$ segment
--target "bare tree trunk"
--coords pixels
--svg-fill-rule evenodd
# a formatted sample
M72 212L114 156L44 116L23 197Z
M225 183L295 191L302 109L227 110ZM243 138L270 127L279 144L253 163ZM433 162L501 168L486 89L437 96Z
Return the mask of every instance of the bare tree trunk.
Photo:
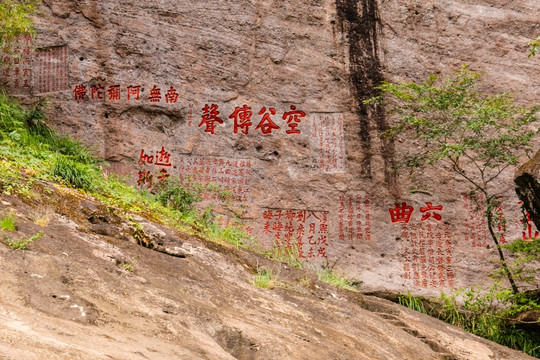
M496 235L493 229L493 222L492 205L488 201L490 200L486 201L487 205L486 213L488 224L488 228L491 236L496 246L501 262L502 267L504 272L505 272L508 279L512 288L513 293L516 294L520 292L509 269L500 245Z

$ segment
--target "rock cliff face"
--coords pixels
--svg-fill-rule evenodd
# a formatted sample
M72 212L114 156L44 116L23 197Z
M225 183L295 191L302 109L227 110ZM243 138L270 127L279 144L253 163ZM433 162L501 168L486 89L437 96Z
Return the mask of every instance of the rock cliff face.
M21 48L37 48L26 60L32 70L30 75L7 73L6 81L13 92L34 96L49 95L51 119L58 128L81 139L109 162L111 171L128 175L133 183L147 189L167 176L217 184L232 191L232 200L245 225L265 247L296 245L307 262L319 265L328 262L373 290L413 291L427 295L485 280L497 257L482 219L466 196L469 188L442 168L415 179L398 178L390 171L393 154L399 154L402 145L378 138L391 122L381 107L363 104L380 80L421 80L431 73L446 75L467 63L474 71L485 72L485 90L496 92L516 90L524 104L538 99L540 89L530 86L539 63L527 59L525 43L539 33L540 2L534 1L441 1L309 0L160 1L45 0L37 20L38 36L31 47L21 38ZM508 225L498 230L509 241L529 234L522 229L521 213L509 169L499 187L507 199L503 211Z

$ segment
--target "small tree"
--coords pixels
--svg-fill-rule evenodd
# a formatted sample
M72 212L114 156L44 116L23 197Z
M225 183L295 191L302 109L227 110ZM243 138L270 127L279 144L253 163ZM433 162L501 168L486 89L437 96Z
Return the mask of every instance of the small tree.
M385 82L377 88L382 95L367 101L385 102L389 113L395 115L396 125L385 132L383 136L403 138L408 135L413 135L420 146L409 146L408 150L397 163L399 167L418 168L431 165L446 164L449 170L463 178L471 185L473 194L482 194L486 204L485 215L489 232L497 250L503 270L507 277L514 293L519 291L508 267L496 233L494 229L497 219L495 212L501 200L494 183L510 166L518 164L521 155L530 151L529 143L536 131L531 130L527 125L536 120L536 108L526 108L516 107L510 93L490 95L479 92L477 85L481 75L470 71L464 66L460 72L445 80L431 75L427 81L417 84L413 82L398 84Z

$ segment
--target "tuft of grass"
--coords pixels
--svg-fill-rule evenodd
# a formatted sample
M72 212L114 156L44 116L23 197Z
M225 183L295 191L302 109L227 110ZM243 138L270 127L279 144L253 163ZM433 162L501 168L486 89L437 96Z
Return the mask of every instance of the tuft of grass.
M336 273L329 267L325 266L320 270L317 271L318 280L340 288L348 290L358 292L358 282L353 281L343 276Z
M296 244L291 244L290 246L281 248L274 246L270 252L266 252L265 255L270 258L276 261L285 263L294 268L302 269L303 265L299 257L300 253Z
M129 272L134 273L135 269L134 271L134 267L133 265L128 263L123 262L119 264L125 269L125 270Z
M309 287L310 286L312 282L310 281L312 280L307 277L304 277L299 280L299 281L301 285L305 287Z
M399 304L406 307L416 311L424 314L428 314L421 299L412 295L409 290L406 295L399 294L397 299Z
M144 229L143 225L139 223L134 221L130 221L129 224L131 228L131 234L135 239L139 245L149 248L153 248L153 244L151 239L149 235L144 231Z
M14 241L8 239L8 245L14 250L27 250L27 246L34 241L38 239L43 236L43 231L41 231L36 234L30 237L26 238L27 237L22 237L18 240Z
M203 214L201 220L197 221L197 223L203 232L211 239L219 242L231 244L236 247L247 248L254 250L259 250L258 245L251 236L245 232L237 218L232 219L228 225L224 226L220 225L219 221L224 215L219 215L213 218L212 211L212 206L207 206Z
M202 191L200 187L194 187L191 189L183 186L178 180L172 179L168 179L157 186L155 198L161 205L183 213L187 213L194 210L194 204L201 200L200 196Z
M122 268L131 273L134 273L135 271L135 265L137 264L137 260L134 256L131 260L131 264L130 262L122 261L119 264Z
M91 191L95 189L98 182L99 171L95 166L79 162L64 155L57 155L51 172L52 176L56 177L70 185L76 188L79 188L87 191Z
M269 289L270 290L278 286L282 283L279 280L279 273L275 273L272 269L262 268L257 268L257 271L253 280L252 285L265 289Z
M0 228L6 230L12 231L16 231L17 227L14 215L10 213L1 217L0 218Z
M34 213L31 218L34 224L43 227L47 226L52 218L54 213L53 214L52 210L46 209L48 210L41 211L41 210Z

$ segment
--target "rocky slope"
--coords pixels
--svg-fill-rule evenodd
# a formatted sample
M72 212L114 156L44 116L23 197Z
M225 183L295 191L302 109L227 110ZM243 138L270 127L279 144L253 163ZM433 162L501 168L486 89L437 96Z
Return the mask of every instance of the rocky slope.
M164 252L159 252L137 245L130 232L129 224L94 201L71 190L47 184L35 185L41 195L22 199L0 194L0 213L13 212L19 231L4 231L2 236L14 239L44 231L44 236L30 244L28 250L15 251L0 243L0 358L12 360L27 359L191 359L364 359L368 360L381 359L475 359L525 359L529 357L459 330L442 322L381 299L335 288L317 281L312 272L288 267L247 251L185 235L141 218L134 217ZM255 270L261 267L270 268L279 273L283 286L268 291L251 285ZM133 264L134 273L123 267L122 263Z

